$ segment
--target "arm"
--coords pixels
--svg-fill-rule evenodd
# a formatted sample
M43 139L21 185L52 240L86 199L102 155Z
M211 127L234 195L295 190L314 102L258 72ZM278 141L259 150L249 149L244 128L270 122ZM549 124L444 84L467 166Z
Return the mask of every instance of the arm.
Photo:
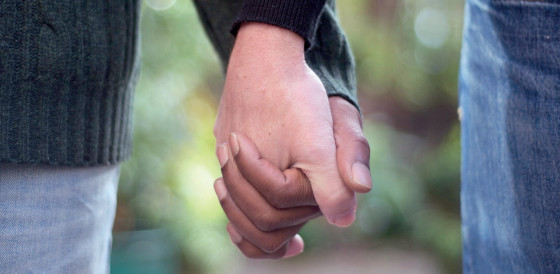
M344 182L355 191L366 192L371 188L368 165L369 159L369 147L361 131L361 122L359 113L356 108L341 97L350 100L354 98L353 63L345 38L337 28L332 1L321 13L318 35L324 35L322 39L311 37L306 40L316 41L317 45L331 41L338 41L318 48L312 42L302 59L304 37L282 29L260 24L247 24L242 28L230 61L224 94L220 108L220 113L229 111L226 102L235 101L235 97L227 94L238 94L235 90L253 90L249 83L256 83L262 91L279 91L272 101L267 103L266 98L262 93L246 94L240 102L230 105L229 110L253 110L240 115L238 121L230 115L222 115L223 119L219 115L215 130L219 144L227 139L227 133L240 124L239 120L250 117L249 127L256 124L261 132L278 133L279 129L269 128L282 123L278 117L289 116L288 122L296 121L304 114L320 114L320 120L315 117L306 117L293 131L288 127L284 130L293 133L300 129L308 129L318 125L325 130L323 134L307 135L300 143L300 154L291 152L285 144L298 144L284 138L278 139L287 143L280 145L276 140L265 144L259 138L270 141L271 137L259 136L258 132L244 131L246 125L237 128L251 136L264 150L267 159L273 159L278 167L286 168L287 158L305 160L290 164L301 167L308 166L307 175L314 177L317 173L332 176L319 177L312 181L324 183L314 185L314 193L331 223L345 226L353 221L355 203L351 191L343 190ZM222 26L224 11L216 11L222 16L212 17L206 16L208 8L214 6L210 3L197 2L202 21L222 60L227 63L229 54L227 29ZM232 199L246 215L250 216L241 196L231 193ZM259 192L270 201L276 194L262 185L256 186ZM268 155L271 147L280 147L285 155L274 154ZM327 159L327 162L313 162L313 159L304 159L303 155L312 155L312 158ZM300 92L291 94L305 97L282 97L286 90ZM257 96L257 104L248 108L242 106ZM228 10L235 10L235 2L224 3ZM336 143L336 158L339 174L334 160L333 138ZM312 169L317 166L328 167L322 172L317 172ZM326 100L325 86L331 95L339 95ZM284 106L274 115L273 107ZM304 141L317 140L306 146ZM290 118L290 109L297 114ZM329 178L338 178L325 185ZM226 182L228 190L234 186ZM228 231L236 231L229 224ZM296 193L291 196L302 196L302 193ZM274 225L282 225L282 219ZM261 105L270 106L259 109ZM317 84L317 75L321 81ZM274 138L282 134L273 134ZM259 121L262 116L269 116ZM308 62L300 62L303 58ZM243 75L243 71L251 73ZM253 222L260 223L257 218ZM310 151L319 153L305 153Z
M300 168L310 180L316 200L323 213L330 223L345 226L352 222L355 205L354 193L346 187L338 172L336 162L336 150L333 133L333 122L328 99L323 86L316 74L308 67L304 59L304 39L291 31L271 25L259 23L244 23L241 27L231 56L214 131L218 144L227 142L229 134L233 132L242 132L254 141L264 158L268 159L281 170L291 167Z
M322 10L318 15L316 28L312 34L305 35L310 47L304 52L306 62L321 80L329 96L338 96L346 100L357 108L356 85L354 62L350 47L337 19L334 0L327 0ZM242 7L242 0L193 0L204 28L211 42L219 56L224 69L228 66L230 56L234 46L235 38L230 32L232 25L240 26L237 22L237 17Z
M352 175L352 165L357 162L364 164L356 168L363 170L369 168L369 146L361 131L361 118L357 109L355 75L353 58L347 40L340 27L336 16L334 0L328 0L318 16L315 34L304 35L311 45L305 52L305 58L308 65L320 79L329 96L337 96L331 98L329 102L336 117L333 117L338 129L350 129L352 133L337 137L337 162L346 164L338 165L344 180L349 186L361 192L367 192L371 187L371 180L368 173L362 172L361 176ZM237 16L242 8L243 1L219 0L194 0L202 23L224 66L226 67L235 42L234 37L230 33L231 26L238 20ZM363 185L355 184L355 177L361 177ZM356 110L349 109L348 104L354 105ZM258 1L252 0L252 2L273 2L271 1ZM341 130L336 135L343 135ZM345 102L339 98L343 98Z

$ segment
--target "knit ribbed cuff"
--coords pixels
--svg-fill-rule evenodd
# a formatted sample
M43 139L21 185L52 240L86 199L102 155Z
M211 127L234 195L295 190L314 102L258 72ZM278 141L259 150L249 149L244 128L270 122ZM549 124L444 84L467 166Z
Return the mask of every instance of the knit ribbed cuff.
M293 31L305 39L306 49L310 46L314 35L317 21L322 9L325 4L326 0L244 0L240 13L231 30L232 34L236 35L242 23L247 22L259 22L277 26Z

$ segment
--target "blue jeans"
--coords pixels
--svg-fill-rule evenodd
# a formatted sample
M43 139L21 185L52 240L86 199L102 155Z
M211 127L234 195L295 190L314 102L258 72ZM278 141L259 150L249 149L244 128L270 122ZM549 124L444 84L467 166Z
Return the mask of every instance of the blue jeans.
M460 104L462 111L462 175L461 204L464 260L463 265L465 273L558 273L560 269L560 0L531 1L511 0L467 0L460 78Z
M10 164L0 164L0 273L108 273L109 255L111 244L111 232L115 213L117 184L119 175L119 165L79 168Z

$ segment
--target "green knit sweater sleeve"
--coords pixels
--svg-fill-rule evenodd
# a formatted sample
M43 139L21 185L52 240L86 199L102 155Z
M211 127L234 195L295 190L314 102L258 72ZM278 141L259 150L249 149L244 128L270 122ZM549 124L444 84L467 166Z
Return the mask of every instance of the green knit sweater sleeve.
M315 33L305 38L310 40L310 44L305 53L307 63L319 77L324 85L329 96L340 96L347 100L358 108L356 92L355 66L350 47L337 19L334 0L328 0L318 15ZM218 54L225 70L234 44L235 38L230 32L232 25L238 21L238 14L242 14L243 0L194 0L199 16L207 34Z
M64 166L97 166L119 163L129 158L132 150L132 104L135 86L139 71L138 32L141 0L94 1L56 0L58 1L0 1L0 163L46 164Z

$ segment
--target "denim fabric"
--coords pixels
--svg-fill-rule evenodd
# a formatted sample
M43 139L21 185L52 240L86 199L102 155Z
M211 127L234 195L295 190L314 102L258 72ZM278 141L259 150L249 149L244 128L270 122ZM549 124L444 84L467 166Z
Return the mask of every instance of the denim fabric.
M538 1L500 0L467 0L460 78L460 103L462 111L462 181L461 200L464 261L464 273L558 273L560 269L560 0Z
M115 213L117 184L119 173L119 165L98 167L78 168L13 164L0 164L0 273L108 273L108 268L112 226Z

